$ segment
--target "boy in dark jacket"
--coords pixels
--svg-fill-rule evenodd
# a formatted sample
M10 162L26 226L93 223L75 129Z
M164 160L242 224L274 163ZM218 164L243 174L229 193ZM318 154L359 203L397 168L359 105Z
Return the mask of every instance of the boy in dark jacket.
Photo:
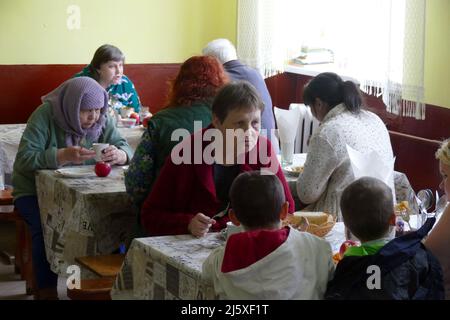
M395 225L395 215L391 190L386 184L376 178L364 177L350 184L343 192L340 203L345 225L362 243L360 247L349 247L337 266L333 280L329 282L325 298L330 300L351 299L393 299L397 300L428 299L444 299L444 290L441 266L436 258L423 245L421 241L428 233L436 219L431 217L419 230L392 240L388 237Z

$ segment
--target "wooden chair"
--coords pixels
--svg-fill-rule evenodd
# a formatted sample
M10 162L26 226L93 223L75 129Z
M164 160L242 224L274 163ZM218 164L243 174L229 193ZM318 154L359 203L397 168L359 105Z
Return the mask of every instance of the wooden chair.
M80 289L71 289L67 288L67 296L72 300L111 300L110 293L114 282L114 278L108 278L91 279L87 279L81 280Z
M13 211L0 213L0 221L10 221L15 222L16 230L16 240L15 257L14 261L15 265L15 272L21 274L21 278L26 281L26 295L32 295L35 289L35 284L32 265L31 238L31 235L23 218L14 206ZM0 205L5 206L13 206L12 189L8 189L4 190L0 190Z
M125 256L124 254L113 254L111 255L102 255L94 256L76 257L75 260L77 262L83 267L89 270L101 278L95 279L82 279L80 285L80 289L67 289L67 296L73 300L110 300L110 294L114 281L120 270L124 260Z

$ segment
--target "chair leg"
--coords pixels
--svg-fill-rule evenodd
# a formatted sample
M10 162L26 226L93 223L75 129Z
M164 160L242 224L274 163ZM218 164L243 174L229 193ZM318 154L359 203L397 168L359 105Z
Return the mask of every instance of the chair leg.
M16 224L16 239L15 260L15 273L17 274L21 274L22 281L24 279L23 274L23 252L25 245L25 225L23 220L17 220L15 224Z
M24 231L25 244L23 248L22 255L22 260L23 268L22 276L26 283L26 292L28 296L36 292L36 283L34 278L34 274L32 264L32 248L31 235L28 226L24 225L25 233Z

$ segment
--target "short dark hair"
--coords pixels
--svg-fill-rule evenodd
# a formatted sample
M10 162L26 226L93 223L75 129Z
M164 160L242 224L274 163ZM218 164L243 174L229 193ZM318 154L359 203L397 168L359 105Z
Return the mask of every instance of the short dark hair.
M304 104L310 106L314 105L316 98L320 98L322 101L326 102L331 109L343 102L348 110L354 113L358 113L361 109L363 99L360 90L353 81L343 81L341 77L335 73L329 72L319 74L305 85L303 93L303 98Z
M280 221L279 213L283 205L286 201L284 190L279 178L275 175L269 174L263 174L259 171L249 171L240 174L234 181L229 192L231 207L234 211L238 220L247 228L253 229L269 227Z
M343 192L340 203L344 223L355 236L362 241L369 241L377 239L385 235L389 228L389 221L394 211L393 197L390 187L380 180L372 177L363 177L348 185Z
M95 80L99 81L99 75L97 71L103 63L110 61L120 61L124 62L125 58L124 54L122 53L120 49L112 45L108 44L104 44L98 48L95 52L90 64L90 70Z
M221 123L225 120L230 111L242 108L257 109L261 110L261 114L264 109L264 104L254 86L246 81L236 81L222 87L214 99L212 106L212 113L218 118Z

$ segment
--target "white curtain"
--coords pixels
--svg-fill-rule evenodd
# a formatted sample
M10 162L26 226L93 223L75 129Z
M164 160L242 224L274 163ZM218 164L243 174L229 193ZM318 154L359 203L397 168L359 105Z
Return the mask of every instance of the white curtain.
M359 81L364 92L382 97L388 111L396 114L425 119L424 90L423 79L424 47L425 0L246 0L238 0L238 29L237 46L240 59L259 70L266 77L282 72L287 62L300 54L302 47L331 49L334 53L336 70Z

